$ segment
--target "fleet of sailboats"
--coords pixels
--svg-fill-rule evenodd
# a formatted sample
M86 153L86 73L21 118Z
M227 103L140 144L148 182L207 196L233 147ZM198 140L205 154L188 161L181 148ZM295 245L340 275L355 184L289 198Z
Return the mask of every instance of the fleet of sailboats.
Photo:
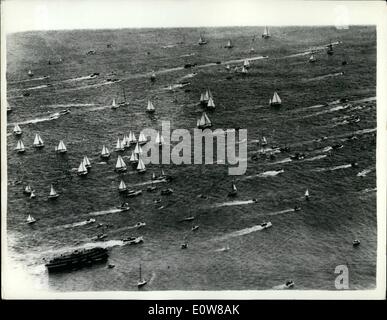
M277 92L274 92L273 97L273 98L269 100L269 104L272 106L279 106L283 103L282 102Z
M44 143L40 135L38 134L36 134L34 139L33 146L36 148L42 148L44 147Z

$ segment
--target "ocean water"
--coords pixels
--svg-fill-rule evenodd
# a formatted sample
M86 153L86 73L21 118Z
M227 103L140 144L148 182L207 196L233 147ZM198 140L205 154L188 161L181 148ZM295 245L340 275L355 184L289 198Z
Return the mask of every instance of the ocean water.
M376 32L374 27L355 27L340 31L332 27L300 27L272 28L272 38L266 40L259 38L262 28L157 29L30 32L8 35L7 40L7 100L13 111L7 116L8 188L7 223L9 256L15 264L22 267L37 287L54 291L137 290L139 264L148 283L142 290L263 290L278 288L288 279L293 279L297 289L334 290L335 266L348 265L351 289L375 288L376 260L376 174L375 169L376 111ZM183 128L192 131L201 112L199 94L210 87L217 109L209 114L214 128L247 128L247 165L245 176L228 176L228 165L220 162L212 165L149 165L143 176L130 169L124 174L114 173L117 155L113 151L117 139L131 130L138 134L144 128L160 129L162 121L170 120L172 129ZM71 250L102 245L109 248L109 261L115 268L100 265L68 273L48 275L43 260ZM290 146L291 153L276 153L276 160L253 159L259 149L256 140L265 135L270 146ZM156 193L145 192L153 171L159 173L161 169L175 178L170 182L156 184ZM340 41L331 57L322 50L317 52L318 63L308 64L309 51L332 41ZM141 196L125 199L116 191L121 178L132 189L144 189ZM239 66L245 58L254 58L247 75L227 71L221 62ZM12 132L15 122L21 125L26 152L22 156L14 151L17 141ZM92 163L91 172L83 179L74 172L85 154ZM112 98L121 99L123 89L130 106L110 110ZM279 109L269 107L267 103L276 89L284 103ZM101 231L99 223L107 224L107 241L95 242L91 239ZM145 243L137 245L124 245L122 238L142 235ZM40 133L45 143L45 149L35 151L32 145L35 133ZM62 138L69 150L65 156L55 155L54 148ZM103 143L113 152L110 160L103 163L99 157ZM51 182L61 195L56 201L47 201ZM34 188L37 197L31 200L22 193L28 183ZM148 98L152 100L157 111L151 118L145 112ZM234 200L227 197L234 177L239 194ZM131 210L120 213L115 207L123 201L129 202ZM204 32L209 45L197 46L198 35ZM305 160L293 160L289 157L296 152L306 153ZM31 226L24 223L29 213L39 220ZM167 196L159 195L162 188L173 188L174 194ZM258 225L269 220L273 226L262 231ZM360 116L361 122L352 124L347 120L354 115ZM230 50L223 48L229 38L236 47ZM158 78L154 84L148 81L153 69ZM183 69L185 63L198 63L195 69ZM259 35L253 43L256 52L249 53L253 36ZM132 228L139 221L147 222L144 228ZM195 216L192 222L179 222L187 216ZM310 202L303 199L306 188L310 193ZM343 144L343 149L331 150L333 144ZM360 247L351 246L354 239L362 241ZM189 85L179 89L180 81L190 81ZM184 251L179 247L186 240L189 248ZM26 72L31 69L35 76L29 80ZM70 109L70 114L58 114L61 109ZM85 55L88 50L96 50L96 55ZM302 211L291 210L297 202ZM174 92L165 89L170 85L177 87ZM88 77L95 72L101 73L96 78ZM199 225L199 230L191 231L192 225ZM87 223L89 218L95 218L97 223ZM128 149L123 156L131 156Z

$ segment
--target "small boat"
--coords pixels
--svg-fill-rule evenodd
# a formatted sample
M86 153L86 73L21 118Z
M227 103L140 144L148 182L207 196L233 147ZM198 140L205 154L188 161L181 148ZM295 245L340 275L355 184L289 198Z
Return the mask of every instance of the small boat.
M33 191L31 187L29 186L31 185L27 185L24 190L23 193L27 195L30 195L32 192Z
M79 176L83 176L87 175L88 171L85 165L84 160L82 160L79 167L78 168L77 175Z
M204 111L200 119L197 120L197 127L200 129L210 128L212 125L211 120L210 120L205 112Z
M153 203L156 204L162 203L160 202L163 200L160 199L154 199Z
M332 145L332 149L335 150L342 149L343 148L343 144L334 144L336 145Z
M266 229L272 227L272 223L270 222L264 222L261 224L259 225L264 229Z
M113 98L112 102L111 109L117 109L118 107L117 103L116 102L115 98Z
M290 280L287 280L285 283L285 287L288 288L293 288L295 284L294 285L294 281Z
M115 171L118 172L123 172L127 171L127 167L124 161L120 155L118 155L117 162L116 161Z
M207 101L205 97L205 93L201 93L200 98L200 104L202 105L206 105L208 101L208 98Z
M210 97L207 104L207 108L214 110L215 108L215 104L212 97Z
M93 241L99 241L104 239L107 238L108 235L104 233L101 233L92 238Z
M29 77L33 77L34 75L32 71L30 70L28 70L28 75Z
M122 239L123 242L127 242L129 244L138 244L143 242L143 237L141 236L139 237L129 237Z
M101 158L106 159L108 159L110 157L110 153L108 149L104 144L101 152Z
M310 190L306 189L305 194L305 199L308 200L309 200L309 191Z
M156 75L154 71L152 71L152 73L150 77L150 80L153 82L157 81L156 80Z
M156 186L152 185L147 187L147 192L154 192L156 190Z
M247 74L248 72L248 70L244 65L241 70L242 75L243 74Z
M18 153L23 153L25 152L25 148L23 143L22 140L18 140L15 150Z
M274 98L269 100L269 104L272 106L279 106L283 103L282 102L277 92L274 92L273 97Z
M120 206L115 207L118 209L122 211L128 211L130 208L129 204L125 202L126 203L122 203Z
M59 197L59 195L56 191L53 186L53 184L51 184L50 188L50 192L48 198L51 199L55 199Z
M155 144L161 146L165 143L164 141L164 137L158 132L155 140Z
M154 113L155 111L155 109L153 104L149 99L148 102L146 112L150 113Z
M141 157L138 162L137 168L137 172L140 173L145 173L146 171L145 165L142 160Z
M204 36L201 35L198 42L198 45L206 45L207 43L207 42L204 37Z
M191 221L192 221L196 218L194 216L191 216L184 218L180 220L180 222Z
M66 109L59 111L60 116L61 115L64 115L70 113L71 112L70 109Z
M234 47L232 44L231 40L228 40L227 44L225 45L225 49L226 48L230 49Z
M165 189L161 190L161 195L169 195L173 193L173 189L169 188L167 189Z
M127 187L124 181L122 180L121 179L118 189L118 191L121 193L125 192L127 189Z
M130 162L130 163L134 164L138 163L139 157L137 156L139 155L133 152L135 151L133 151L129 160Z
M182 245L181 243L181 249L187 249L188 248L188 244L187 243L183 243Z
M11 106L7 103L7 109L6 107L7 113L8 114L10 114L12 111L13 110Z
M138 142L137 142L136 146L134 150L134 153L138 155L142 154L142 149Z
M30 199L34 199L36 196L34 191L31 191L30 198Z
M32 224L36 222L36 219L34 218L29 214L27 218L27 224Z
M20 136L22 133L22 131L19 125L17 124L15 124L15 126L13 132L16 136Z
M127 197L133 197L138 196L142 194L142 190L129 190L127 193Z
M233 181L232 186L232 190L228 193L228 197L235 197L237 194L237 189L235 183L235 181Z
M108 268L111 269L115 267L115 265L113 264L108 264Z
M93 218L90 218L86 220L86 222L90 223L94 223L97 221Z
M261 146L267 146L268 142L267 144L267 139L263 136L260 142L261 144Z
M231 69L230 65L228 63L225 68L226 68L226 70L230 71Z
M247 58L245 61L244 59L244 63L243 67L247 69L251 68L250 67L250 62Z
M192 227L191 230L191 231L195 231L199 229L199 227L200 226L196 225Z
M301 210L301 207L299 205L295 205L294 210L296 212Z
M145 136L144 133L141 132L139 136L139 137L138 141L139 145L143 145L147 143L148 141Z
M120 138L118 138L115 149L116 152L124 151L125 149L122 139L121 141Z
M262 35L262 38L267 39L271 37L270 32L269 34L269 30L267 26L265 26L264 31Z
M139 272L139 280L137 284L137 287L140 288L147 284L147 279L146 281L143 277L142 279L141 270L141 265L140 263Z
M144 222L139 222L135 224L134 227L136 228L140 228L146 226L146 223Z
M318 60L314 57L316 56L312 53L309 59L309 63L314 63Z
M33 146L36 148L42 148L44 147L44 143L40 135L38 134L36 134L34 139Z
M355 239L352 243L354 247L359 246L360 245L360 241L357 239Z
M64 140L60 140L60 141L58 145L59 146L55 148L55 151L58 153L62 154L67 152L67 149L63 141Z
M91 168L91 164L90 161L87 156L84 156L83 161L86 168L89 169Z
M333 45L331 42L328 46L327 44L327 54L329 55L333 55L334 51L333 50Z
M129 135L129 140L130 144L135 144L137 143L137 139L134 133L132 132L130 132Z

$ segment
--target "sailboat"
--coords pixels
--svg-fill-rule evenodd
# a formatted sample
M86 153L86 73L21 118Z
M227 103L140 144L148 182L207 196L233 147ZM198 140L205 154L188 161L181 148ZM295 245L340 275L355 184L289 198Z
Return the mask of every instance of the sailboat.
M123 172L127 171L127 167L125 163L120 155L118 155L118 156L115 169L117 173L118 172Z
M84 160L82 160L79 167L78 168L77 175L80 176L85 176L88 172L86 167L85 164Z
M132 153L129 162L130 160L130 163L134 164L138 163L139 157L138 159L138 154L137 154L133 151Z
M228 63L225 68L226 68L227 71L230 71L231 69L230 65Z
M30 198L31 199L35 198L36 196L34 191L31 191Z
M150 80L153 82L157 81L156 80L156 76L155 71L152 71L152 73L150 77Z
M138 173L144 173L146 170L145 166L141 158L139 158L137 168Z
M127 189L127 187L124 181L122 179L119 185L118 189L120 193L125 192Z
M314 55L314 53L312 53L309 59L309 62L312 63L316 62L317 60Z
M280 106L282 103L280 98L277 92L274 92L273 99L271 99L269 100L269 104L272 106Z
M17 145L15 149L18 152L16 153L21 153L25 152L25 148L23 143L22 140L18 140Z
M200 104L202 105L206 105L208 100L208 98L206 101L206 97L205 93L201 93L200 98Z
M244 66L247 70L250 66L250 62L247 58L245 61L244 59Z
M120 140L120 138L118 138L115 149L116 152L123 151L124 151L125 147L124 149L123 141Z
M236 185L234 180L232 183L232 189L228 194L229 197L233 197L237 195L237 190Z
M29 214L26 220L27 222L27 224L32 224L36 222L36 219L34 218Z
M83 161L84 164L87 169L91 168L91 164L90 161L87 156L84 156Z
M15 126L13 132L16 136L20 136L22 133L22 131L19 125L17 124L15 124Z
M33 77L34 74L33 73L30 69L28 72L28 76L31 77Z
M265 26L264 31L262 35L262 38L266 39L270 38L270 34L267 26Z
M261 140L261 146L266 146L268 144L266 138L263 136Z
M308 200L309 200L309 191L310 190L306 189L305 194L305 199Z
M140 143L137 143L135 149L134 148L134 153L140 155L138 154L142 154L142 149L140 145L138 144Z
M208 128L212 126L212 124L210 120L205 112L204 111L200 119L197 120L197 126L199 129L203 129Z
M140 263L139 270L139 280L137 284L138 288L142 287L147 284L147 280L146 280L142 278L141 269L141 265Z
M56 191L53 186L53 184L51 184L50 191L50 193L48 197L50 199L55 199L59 197L59 195Z
M212 97L210 97L207 104L207 108L211 109L215 109L215 105Z
M106 159L108 159L110 157L110 153L108 149L104 144L101 152L101 158Z
M137 140L135 135L132 131L131 133L130 131L129 138L131 144L136 144L137 142Z
M113 109L117 109L118 107L117 103L116 102L115 98L114 97L112 103L111 108Z
M234 47L233 46L231 40L228 40L228 41L225 47L226 48L230 49Z
M138 141L139 145L143 145L147 143L148 140L146 139L145 135L141 132L139 136L139 137Z
M66 153L67 151L66 147L63 141L64 140L60 140L59 145L58 143L58 147L55 147L55 151L58 153Z
M154 113L155 111L155 109L152 102L149 100L148 101L146 112L150 113Z
M32 189L30 185L27 185L24 190L23 193L29 195L32 193Z
M210 90L208 89L207 89L204 95L204 101L208 102L211 97L212 97L212 94Z
M205 36L201 35L198 42L198 45L203 45L207 44L207 42L204 37Z
M162 135L161 136L159 132L158 132L155 140L155 144L161 146L164 144L164 139Z
M248 73L248 69L244 66L243 65L241 72L241 73L246 74Z
M40 135L38 134L36 134L34 139L33 146L36 148L42 148L44 147L44 143Z

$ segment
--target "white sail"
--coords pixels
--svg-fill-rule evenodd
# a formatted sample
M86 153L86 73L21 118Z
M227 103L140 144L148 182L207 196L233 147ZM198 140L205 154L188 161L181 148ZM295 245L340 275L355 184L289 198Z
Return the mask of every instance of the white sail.
M126 190L126 188L127 188L125 183L122 179L121 181L118 188L120 190Z
M245 67L249 67L250 65L250 61L246 59L245 61L244 59L244 65Z
M215 108L215 105L213 100L211 96L208 101L208 102L207 106L211 108Z
M164 139L162 135L161 136L159 132L158 132L155 140L155 144L160 145L164 144Z
M136 169L141 171L145 170L145 166L142 160L143 159L139 159L137 167L138 168Z
M118 151L122 150L124 149L123 140L119 140L121 139L119 137L116 144L116 146L115 150Z
M85 166L84 160L82 161L81 162L78 168L78 173L87 173L87 170Z
M33 145L36 146L43 146L44 144L44 143L39 134L36 134L34 140Z
M37 221L29 214L27 218L27 222L30 223Z
M147 111L154 111L155 109L152 102L149 100L148 99Z
M262 145L266 145L267 143L267 141L265 137L262 137L262 142L261 140Z
M274 92L273 99L272 98L271 103L281 104L281 100L277 92Z
M204 101L208 101L210 97L209 89L208 91L207 89L204 95Z
M133 132L131 141L133 142L131 143L136 143L137 141L137 139L134 132Z
M241 71L241 72L246 74L247 72L248 74L248 71L246 67L244 65Z
M139 136L138 142L143 144L144 143L148 142L147 141L147 140L144 134L141 132Z
M48 195L52 196L56 196L57 194L57 193L52 184L51 183L50 194Z
M134 151L135 154L142 154L142 149L140 145L138 144L140 143L137 143L135 148Z
M117 107L116 102L114 97L113 99L111 107L114 108L116 108Z
M56 150L56 151L60 152L64 152L67 151L66 147L63 141L64 140L60 140L60 141Z
M31 189L30 185L27 185L25 188L25 193L31 193L32 191L32 187Z
M126 165L124 161L120 155L119 155L117 159L116 165L116 169L125 169L126 167Z
M264 37L270 37L269 31L267 26L265 26L263 34Z
M20 151L24 151L24 145L22 141L23 140L19 140L18 142L15 150Z
M305 197L309 197L309 191L308 188L305 192Z
M130 145L133 141L133 135L132 131L130 131L127 139L127 144Z
M15 124L15 126L13 132L16 134L21 134L22 132L22 131L18 124Z
M232 189L235 193L237 190L235 183L233 183L232 185Z
M101 152L102 157L103 156L107 156L111 154L110 153L108 149L104 144Z
M133 152L135 151L133 151L130 158L130 162L137 162L138 161L138 157L136 153Z
M316 59L313 53L312 53L309 59L309 61L313 62L317 60Z
M86 167L90 167L91 165L90 161L87 156L84 156L83 161L83 162Z
M209 118L205 112L203 115L205 120L205 124L207 125L211 125L211 122Z

